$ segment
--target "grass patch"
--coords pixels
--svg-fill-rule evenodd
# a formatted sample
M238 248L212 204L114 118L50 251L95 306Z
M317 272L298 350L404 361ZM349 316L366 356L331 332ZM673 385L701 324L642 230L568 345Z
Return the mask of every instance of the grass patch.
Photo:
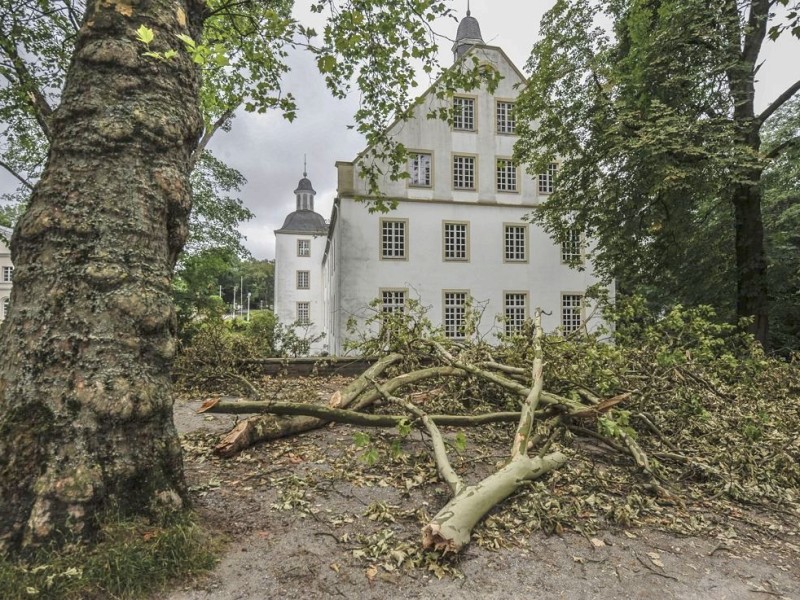
M182 515L159 527L143 520L109 521L104 525L98 542L93 545L73 545L56 552L40 552L32 560L20 561L0 558L0 596L3 600L32 599L53 599L63 600L80 599L139 598L164 588L169 584L210 570L214 565L221 544L196 524L192 516Z

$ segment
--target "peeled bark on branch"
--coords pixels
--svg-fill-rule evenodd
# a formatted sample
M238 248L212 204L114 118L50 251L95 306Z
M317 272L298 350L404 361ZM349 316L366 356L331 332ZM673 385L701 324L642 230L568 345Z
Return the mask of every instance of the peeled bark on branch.
M514 459L501 469L475 485L466 487L441 509L423 529L423 548L456 553L462 550L469 542L472 530L488 511L516 491L523 482L533 480L566 463L568 457L556 451L542 458L530 458L524 455Z

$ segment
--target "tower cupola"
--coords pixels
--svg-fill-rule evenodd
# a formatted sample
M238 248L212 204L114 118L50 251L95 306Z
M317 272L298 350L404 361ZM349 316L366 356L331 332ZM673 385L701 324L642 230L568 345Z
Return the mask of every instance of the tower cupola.
M314 197L316 193L310 181L307 177L307 172L304 164L304 169L303 176L300 180L297 188L294 192L296 195L297 210L314 210Z
M468 2L466 15L459 24L457 31L456 38L452 50L454 54L454 60L458 60L470 47L477 45L486 45L482 38L480 27L478 21L471 14Z

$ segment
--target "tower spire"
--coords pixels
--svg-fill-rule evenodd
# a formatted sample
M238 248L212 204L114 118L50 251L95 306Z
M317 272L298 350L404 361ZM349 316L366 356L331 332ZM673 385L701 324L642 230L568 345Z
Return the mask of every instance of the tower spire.
M307 156L308 155L304 154L304 164L303 177L307 177Z
M466 16L471 16L470 5L470 0L467 0L467 9Z

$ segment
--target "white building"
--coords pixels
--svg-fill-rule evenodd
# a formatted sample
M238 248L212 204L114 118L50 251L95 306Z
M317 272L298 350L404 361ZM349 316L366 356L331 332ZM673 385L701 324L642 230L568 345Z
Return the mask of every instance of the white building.
M10 300L11 290L12 286L13 264L11 260L11 253L9 247L11 236L13 232L10 228L0 226L0 320L4 320L6 316Z
M313 343L310 350L311 354L319 354L327 349L328 342L322 334L323 313L322 288L322 258L325 250L328 227L323 217L314 211L315 191L305 171L296 190L296 210L287 216L282 227L275 231L276 241L275 282L274 286L275 300L274 304L275 314L281 323L292 326L299 337L311 340L320 338Z
M555 163L546 173L533 178L512 162L515 133L513 106L524 77L500 47L484 45L477 20L468 14L460 23L453 49L457 65L465 54L502 75L498 87L491 93L484 87L440 101L429 89L414 106L411 119L393 124L388 133L409 150L408 179L393 181L387 176L380 183L380 194L386 201L397 200L397 208L386 214L370 213L358 198L370 198L367 182L360 175L360 162L367 159L367 150L350 162L338 162L338 196L335 200L322 261L321 286L314 291L323 308L321 323L330 354L341 354L349 320L363 321L375 311L368 306L374 298L380 299L379 310L400 310L411 297L421 302L432 322L456 340L462 336L467 305L483 309L479 332L491 340L498 332L516 330L538 305L549 313L542 318L546 331L560 327L569 332L582 327L591 307L584 302L584 291L598 281L588 263L583 270L570 265L584 260L584 242L576 232L571 244L556 245L542 229L524 220L553 190ZM453 122L428 118L428 113L452 101ZM282 298L276 283L276 303L286 313L297 300L297 289ZM276 266L287 250L276 253ZM291 283L291 274L284 274L285 281Z

